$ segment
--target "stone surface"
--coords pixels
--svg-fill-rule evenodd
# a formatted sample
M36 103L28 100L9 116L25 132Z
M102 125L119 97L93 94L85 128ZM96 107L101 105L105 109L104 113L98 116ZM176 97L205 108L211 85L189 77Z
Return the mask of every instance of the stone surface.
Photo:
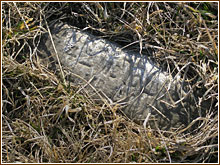
M70 68L72 72L79 75L88 81L99 91L101 91L107 95L113 102L117 102L122 105L126 105L122 109L128 117L138 122L144 121L150 112L150 115L148 123L153 127L155 127L155 121L160 129L164 129L177 128L182 125L187 126L194 118L198 116L198 111L195 107L195 104L190 97L187 97L180 102L176 102L186 95L186 91L182 90L180 83L172 78L168 73L163 72L148 59L147 55L143 55L127 50L121 50L119 45L78 30L71 28L67 25L61 23L54 26L51 30L54 42L61 62L64 67ZM48 55L55 55L49 36L45 36L40 47L42 53ZM76 84L82 83L82 80L72 76L71 81Z

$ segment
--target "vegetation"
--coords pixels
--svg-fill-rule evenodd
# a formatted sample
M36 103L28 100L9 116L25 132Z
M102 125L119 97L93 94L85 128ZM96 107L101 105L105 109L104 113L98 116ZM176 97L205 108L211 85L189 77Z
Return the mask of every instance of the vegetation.
M212 2L119 2L85 2L72 3L68 2L49 3L45 2L2 2L2 162L7 163L21 162L26 163L127 163L133 162L140 163L157 163L170 162L174 163L218 162L218 14L218 2ZM200 106L203 101L210 99L211 104L204 117L197 118L189 127L196 123L198 127L195 131L183 134L183 130L169 131L164 131L157 129L146 128L133 122L123 115L118 107L112 107L105 99L98 103L91 99L83 89L79 93L80 86L75 86L70 83L65 84L59 71L53 71L38 57L38 46L42 35L48 32L48 27L58 20L62 21L82 29L86 28L93 33L118 43L127 48L134 49L144 54L150 51L151 57L158 65L174 75L180 74L182 79L189 82L194 90L205 89L204 93L196 106ZM67 75L65 69L63 75Z

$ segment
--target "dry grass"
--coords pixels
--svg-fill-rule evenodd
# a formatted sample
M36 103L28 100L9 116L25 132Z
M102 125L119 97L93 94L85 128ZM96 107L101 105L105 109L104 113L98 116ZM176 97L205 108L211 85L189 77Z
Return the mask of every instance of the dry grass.
M146 163L167 162L218 162L218 156L218 39L218 3L211 2L175 3L102 3L58 3L24 2L20 3L4 2L2 6L2 57L2 162L7 163L19 162L38 163L88 163L92 162L99 163L111 163L142 162ZM194 90L201 88L205 90L197 106L207 99L211 99L211 104L207 111L207 115L196 119L189 127L198 122L200 126L194 131L183 135L183 130L171 132L146 128L131 121L123 115L117 107L109 104L103 99L98 103L91 99L84 89L80 86L74 86L70 83L65 84L61 73L51 70L39 60L37 48L42 34L48 31L46 21L49 25L58 19L71 24L80 28L88 28L92 32L119 43L124 46L135 49L143 54L147 51L152 51L152 58L159 65L174 75L179 74L184 80L189 82Z

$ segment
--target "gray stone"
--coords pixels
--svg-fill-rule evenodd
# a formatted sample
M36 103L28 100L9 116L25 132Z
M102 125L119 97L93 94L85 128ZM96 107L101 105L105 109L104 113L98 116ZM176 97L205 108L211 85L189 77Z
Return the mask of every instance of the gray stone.
M103 93L113 102L123 106L122 110L129 118L139 123L143 122L148 115L149 118L148 123L154 128L156 123L160 129L168 130L171 128L177 128L183 125L185 128L195 117L200 116L193 101L190 96L185 97L187 92L182 89L181 84L178 80L178 77L174 79L170 74L161 71L154 63L149 60L147 55L141 55L138 53L127 50L121 50L119 45L97 37L82 31L74 29L67 25L63 24L57 24L51 29L52 35L62 66L69 68L75 74L79 75L88 81L102 94ZM50 37L46 36L41 44L40 49L43 54L50 55L55 54L51 43ZM78 84L83 82L78 78L73 76L71 79L72 83ZM177 101L181 99L183 101ZM54 55L54 60L56 59Z

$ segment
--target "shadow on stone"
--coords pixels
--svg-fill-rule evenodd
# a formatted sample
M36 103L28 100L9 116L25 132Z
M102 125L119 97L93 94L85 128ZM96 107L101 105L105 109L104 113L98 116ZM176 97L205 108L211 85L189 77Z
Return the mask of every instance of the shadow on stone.
M175 79L167 73L162 71L148 59L147 55L143 55L127 50L121 50L119 45L115 44L103 39L98 38L85 32L71 28L67 25L60 23L52 27L52 36L60 59L63 67L68 68L75 74L79 75L90 83L102 96L103 92L113 103L116 103L122 106L121 108L128 117L138 123L141 123L145 120L149 113L151 114L148 122L152 128L155 128L155 121L160 129L169 130L172 128L177 128L181 126L186 127L194 118L201 116L201 114L196 106L196 101L192 96L192 91L183 90L181 82L179 82L178 77ZM44 36L39 49L46 56L55 55L53 48L49 36ZM70 81L75 84L84 83L81 79L71 76ZM93 94L94 90L87 85L87 89ZM94 95L94 98L98 99L98 95ZM54 57L53 62L56 61L55 56ZM54 65L54 62L52 68L56 69Z

